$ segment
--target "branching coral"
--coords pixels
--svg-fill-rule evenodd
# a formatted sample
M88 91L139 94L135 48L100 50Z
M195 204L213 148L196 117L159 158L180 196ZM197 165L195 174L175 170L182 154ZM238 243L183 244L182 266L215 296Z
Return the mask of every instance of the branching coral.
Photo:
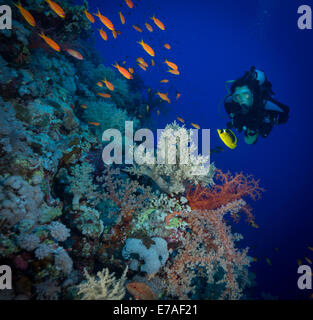
M187 214L181 214L185 217L191 232L187 233L182 246L174 260L173 265L167 265L166 271L169 283L169 291L172 295L184 299L188 298L188 293L195 293L196 287L191 283L196 277L200 277L206 280L207 285L215 286L215 291L217 287L221 286L220 295L209 297L213 299L238 299L241 297L243 288L248 283L247 272L247 268L250 263L250 258L246 255L247 249L241 251L235 248L235 241L241 238L237 235L232 235L230 228L225 223L223 218L228 213L234 214L241 210L246 203L242 200L236 200L226 205L214 210L204 211L193 211ZM221 273L219 268L224 271Z
M192 131L188 130L174 122L173 124L167 126L158 139L157 152L157 160L154 156L154 151L150 150L145 150L145 146L142 144L134 150L142 164L133 166L127 170L131 173L140 176L145 175L151 178L159 187L162 191L170 195L181 194L185 192L186 184L189 183L197 184L200 182L205 185L213 185L214 165L208 165L209 157L201 155L194 155L197 148L192 138Z
M85 268L84 270L87 281L82 283L78 287L78 293L81 297L82 300L122 300L125 294L125 287L126 275L128 268L125 269L120 279L116 279L113 272L110 274L107 268L97 273L97 277L89 275Z
M241 199L243 197L249 197L255 200L259 199L264 189L259 186L259 182L251 177L253 176L246 176L242 173L237 174L233 177L229 171L225 174L220 170L216 170L215 180L220 182L209 188L200 184L195 186L191 185L187 188L187 197L190 207L195 210L214 210L230 202ZM247 215L249 223L253 223L253 217L250 209L246 204L242 209ZM233 218L237 218L234 214Z

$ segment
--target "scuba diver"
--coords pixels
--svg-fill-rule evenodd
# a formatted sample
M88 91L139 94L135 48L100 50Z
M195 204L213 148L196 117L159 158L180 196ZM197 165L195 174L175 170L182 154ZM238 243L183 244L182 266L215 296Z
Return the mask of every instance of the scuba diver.
M289 117L289 107L279 102L272 98L273 93L272 88L272 84L268 81L264 72L256 69L255 67L251 67L250 71L246 72L242 77L234 81L229 81L226 83L232 83L229 94L225 99L224 104L225 109L231 120L227 124L227 129L235 128L240 132L244 131L244 139L247 144L255 144L260 136L264 138L267 137L275 125L286 123ZM227 88L229 92L228 85Z

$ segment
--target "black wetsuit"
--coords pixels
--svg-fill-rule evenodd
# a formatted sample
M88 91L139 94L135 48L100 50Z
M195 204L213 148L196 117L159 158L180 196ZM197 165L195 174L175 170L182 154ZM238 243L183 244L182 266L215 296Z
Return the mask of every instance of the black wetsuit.
M260 90L262 96L258 98L259 103L254 103L252 107L250 107L248 113L244 114L242 111L242 107L238 103L234 102L231 94L226 98L224 104L226 111L230 117L231 121L226 124L228 129L234 128L241 132L244 128L249 129L249 135L253 135L257 134L257 133L263 137L267 137L273 128L275 124L282 124L287 122L289 117L289 107L279 102L272 98L268 91L264 91ZM245 135L248 136L247 130L245 130Z

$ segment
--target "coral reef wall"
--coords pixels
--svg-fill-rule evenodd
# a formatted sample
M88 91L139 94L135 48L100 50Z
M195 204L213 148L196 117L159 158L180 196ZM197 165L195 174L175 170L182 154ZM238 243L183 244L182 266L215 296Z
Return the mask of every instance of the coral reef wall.
M147 97L143 96L141 78L127 80L109 66L104 66L94 48L92 28L84 13L88 5L76 6L69 1L62 1L62 7L67 15L64 20L48 9L45 0L23 1L24 8L30 11L38 25L32 28L15 7L13 29L0 32L0 265L7 264L13 269L13 289L1 291L1 299L129 299L131 294L137 298L241 299L246 286L250 284L248 268L251 259L247 255L247 249L240 249L237 243L241 236L233 233L223 217L228 214L238 217L240 211L248 212L252 222L250 210L242 198L261 191L256 181L251 187L247 179L233 179L227 174L222 182L223 194L218 201L214 199L219 190L214 179L215 165L204 168L205 158L200 155L187 164L105 167L101 158L102 148L101 136L104 129L113 128L124 131L125 121L133 121L135 130L146 120L142 113L146 108ZM105 91L96 83L106 78L115 88L109 96L98 95ZM189 134L185 128L175 123L166 128L165 135L174 130ZM55 40L54 44L38 36L39 30ZM240 189L230 187L229 180Z

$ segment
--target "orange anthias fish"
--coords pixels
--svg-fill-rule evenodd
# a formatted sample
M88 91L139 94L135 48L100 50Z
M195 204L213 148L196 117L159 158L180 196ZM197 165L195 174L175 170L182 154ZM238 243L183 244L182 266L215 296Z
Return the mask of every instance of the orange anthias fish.
M106 33L103 29L103 27L100 31L98 28L99 33L103 40L107 41L108 38Z
M185 123L185 120L180 117L177 117L177 118L180 122Z
M200 129L200 126L196 124L192 123L191 124L192 126L197 129Z
M97 82L97 85L102 88L103 86L102 82L98 81L100 82Z
M134 69L131 67L129 67L128 70L132 75L134 73Z
M141 45L146 52L151 56L155 56L154 50L147 44L143 42L143 40L140 42L136 42Z
M80 106L80 107L84 109L87 109L88 108L87 105L83 104Z
M111 95L106 93L97 93L98 95L104 98L111 98Z
M141 32L143 31L140 27L136 25L132 25L132 26L136 31Z
M174 63L169 61L167 59L163 62L166 63L171 69L178 70L178 66Z
M99 126L101 124L98 122L89 122L87 123L95 126Z
M64 19L66 16L64 11L58 4L51 0L45 0L49 5L52 10L60 17Z
M66 52L72 56L79 60L83 60L84 59L82 55L77 51L72 49L65 49Z
M99 17L100 20L109 30L113 31L114 29L113 23L107 18L100 13L99 9L98 8L98 13L93 15L95 15L95 16Z
M163 93L157 92L156 94L163 100L168 101L166 102L171 103L169 98L168 97L168 93Z
M154 22L161 30L165 30L165 27L163 23L158 19L154 16L150 18L154 21Z
M307 257L305 257L305 260L310 264L312 264L312 260Z
M168 83L170 81L168 79L164 79L159 82L161 83Z
M145 23L145 25L148 31L153 32L153 29L151 25L147 23Z
M134 6L132 1L130 0L125 0L126 3L128 7L132 9Z
M91 23L95 23L95 20L93 16L85 9L84 12L87 18Z
M121 11L119 13L120 19L122 24L125 24L125 18Z
M171 48L170 44L166 43L165 45L164 43L164 47L169 50L171 49Z
M61 50L60 46L54 41L50 38L44 35L43 31L42 33L38 35L53 49L58 52L62 51Z
M105 79L106 80L102 80L105 84L107 88L111 91L114 91L114 85L110 82Z
M152 66L155 66L155 62L152 58L151 61Z
M143 65L139 63L138 62L138 66L145 71L148 69Z
M147 68L148 66L148 65L143 58L139 57L135 60L142 65Z
M177 70L173 69L170 69L166 72L168 72L175 75L179 75L181 73Z
M115 30L114 31L113 29L112 34L115 40L117 38L117 34Z
M133 295L136 300L156 300L157 298L156 296L150 287L143 282L131 282L126 285L126 287L130 294Z
M176 98L177 101L181 96L181 94L179 93L177 93Z
M36 22L34 18L31 14L30 12L23 8L20 1L19 2L18 4L14 4L19 10L21 14L28 23L30 25L33 27L37 26L36 25Z
M313 247L308 246L307 248L311 251L313 251Z
M129 79L133 79L133 76L124 68L118 65L118 64L117 62L114 66L113 64L114 67L118 69L118 70L125 78Z

